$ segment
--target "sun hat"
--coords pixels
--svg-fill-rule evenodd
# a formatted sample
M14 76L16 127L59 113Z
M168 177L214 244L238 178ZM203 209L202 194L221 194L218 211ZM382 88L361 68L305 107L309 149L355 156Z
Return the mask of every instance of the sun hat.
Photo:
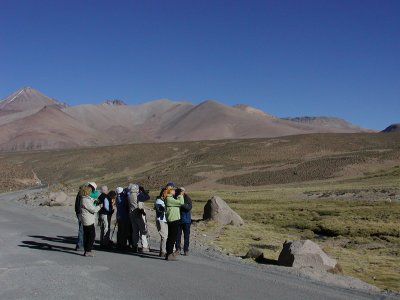
M94 182L88 182L88 185L92 186L96 191L97 188L97 184Z
M168 182L166 186L167 188L170 187L174 189L176 189L175 185L173 184L175 183L169 182Z

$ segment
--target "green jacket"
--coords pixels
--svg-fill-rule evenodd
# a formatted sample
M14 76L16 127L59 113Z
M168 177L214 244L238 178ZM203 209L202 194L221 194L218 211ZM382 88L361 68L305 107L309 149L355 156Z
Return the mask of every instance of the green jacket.
M173 198L172 196L168 195L165 200L165 204L167 208L166 213L167 222L171 222L175 221L180 220L180 208L184 203L184 197L181 195L178 196L177 199Z

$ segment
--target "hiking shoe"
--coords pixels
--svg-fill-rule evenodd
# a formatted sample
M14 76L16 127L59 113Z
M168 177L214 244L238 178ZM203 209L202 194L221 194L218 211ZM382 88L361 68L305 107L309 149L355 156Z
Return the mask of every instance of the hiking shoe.
M89 257L94 257L94 253L92 252L86 252L84 255L84 256Z
M75 251L82 252L80 251L84 251L84 249L80 247L76 246Z
M149 248L141 248L140 251L140 253L149 253L150 252Z
M173 253L175 256L179 256L180 255L180 251L182 250L179 249L177 250Z
M160 257L166 257L166 252L164 252L160 251L159 256Z
M176 255L172 254L168 255L166 255L165 260L170 261L176 261L178 260Z
M184 251L184 256L189 256L189 252L188 251Z

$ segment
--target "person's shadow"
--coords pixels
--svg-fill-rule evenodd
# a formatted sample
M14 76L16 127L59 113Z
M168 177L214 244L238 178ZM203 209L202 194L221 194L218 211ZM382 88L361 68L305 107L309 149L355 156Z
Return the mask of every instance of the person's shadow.
M62 252L65 253L82 256L84 252L78 252L75 250L76 240L76 236L61 236L51 237L39 235L29 235L28 237L35 239L39 239L43 241L27 240L20 242L22 243L19 247L29 248L37 250L52 251ZM119 250L115 248L106 248L100 247L99 242L95 241L98 243L93 245L93 250L101 252L108 252L118 254L130 255L150 259L163 260L163 258L158 256L158 251L154 250L150 250L150 252L144 253L135 253L131 251L125 251ZM65 246L56 244L67 244ZM72 244L72 248L71 246L67 246Z
M22 241L22 245L19 245L19 247L31 248L32 249L50 251L54 251L66 253L74 255L82 255L82 253L76 252L74 246L73 248L44 242L39 242L32 240Z

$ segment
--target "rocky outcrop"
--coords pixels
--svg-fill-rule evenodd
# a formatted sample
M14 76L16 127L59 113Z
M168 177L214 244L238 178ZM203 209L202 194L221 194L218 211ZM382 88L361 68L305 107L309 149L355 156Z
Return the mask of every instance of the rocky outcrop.
M389 126L382 131L384 133L399 132L400 132L400 123L396 123L398 124L393 124Z
M224 200L217 196L214 196L207 202L204 208L203 219L206 220L213 220L220 224L225 225L232 225L239 226L244 224L243 220L236 212L232 210Z
M283 245L283 249L280 254L278 260L278 265L291 267L302 268L311 268L321 272L329 271L335 268L337 264L336 260L329 257L318 245L313 242L309 240L297 240L295 241L286 241Z
M117 99L113 99L115 100L107 100L102 103L104 105L108 105L121 106L125 106L127 105L123 100Z
M51 192L48 197L49 198L44 197L45 200L40 203L39 205L42 206L61 206L70 205L72 202L72 198L70 197L65 193L61 191L59 192ZM42 197L44 196L43 194Z

